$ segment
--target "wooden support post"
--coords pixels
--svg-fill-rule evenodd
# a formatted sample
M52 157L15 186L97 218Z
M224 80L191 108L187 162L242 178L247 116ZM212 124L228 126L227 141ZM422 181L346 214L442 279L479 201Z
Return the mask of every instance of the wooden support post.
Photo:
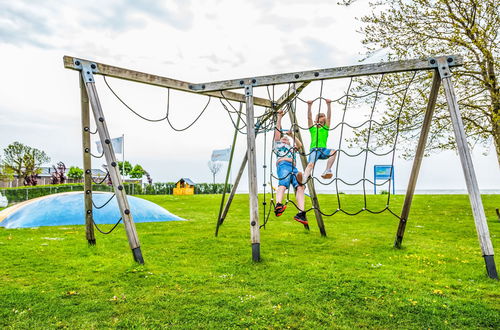
M314 184L314 180L308 180L307 184L315 214L316 220L322 237L326 237L327 236L322 215L320 211L320 207L315 188ZM299 152L302 165L304 170L306 168L308 163L304 151L304 146L303 141L301 135L300 129L293 128L295 132L297 139L301 142L302 146L302 150ZM294 105L290 103L291 111L288 111L292 125L297 122Z
M141 264L145 263L144 262L137 233L122 181L118 170L116 157L111 142L111 138L109 134L107 126L95 86L94 77L92 74L95 64L87 63L82 63L82 68L81 72L93 112L97 128L107 164L109 173L113 186L115 195L117 200L131 250L135 261Z
M394 244L394 247L401 248L403 238L410 210L419 173L424 154L428 136L430 129L433 115L441 81L438 72L434 72L433 81L427 106L416 152L407 188L404 203L402 210L399 224Z
M225 183L220 205L219 214L217 219L217 223L215 235L217 238L218 234L219 228L223 221L222 217L222 214L224 206L225 197L227 186L227 185L230 175L234 153L237 136L239 132L239 124L240 122L243 103L240 103L240 109L239 107L238 117L233 138L228 166L226 174Z
M96 243L93 220L92 191L92 175L91 168L90 123L89 100L85 86L81 76L79 76L80 87L81 105L82 138L83 169L84 171L84 210L85 214L86 236L89 245L95 245Z
M230 207L235 195L237 189L241 178L246 167L248 159L248 152L246 152L243 159L231 191L222 213L220 217L220 225L222 225L226 217Z
M256 134L254 126L255 122L254 117L253 88L252 85L247 82L245 86L246 105L247 143L248 169L250 216L250 225L252 248L252 259L257 262L260 261L260 234L258 200L257 167L256 169L256 147L255 140Z
M457 99L454 90L451 78L451 73L448 66L449 61L445 58L441 57L436 59L439 72L445 92L448 107L451 117L458 151L461 161L469 196L478 237L485 262L488 276L494 279L498 279L494 258L494 252L478 185L473 165L472 158L468 145Z

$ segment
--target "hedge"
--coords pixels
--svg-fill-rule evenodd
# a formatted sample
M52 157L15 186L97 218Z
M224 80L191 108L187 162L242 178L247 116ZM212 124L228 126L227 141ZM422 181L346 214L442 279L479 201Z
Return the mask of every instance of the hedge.
M63 192L80 191L84 190L84 184L61 184L59 185L48 185L29 187L4 188L0 189L0 193L7 197L9 203L13 203L48 195ZM125 190L127 194L136 195L171 195L175 186L175 182L169 182L167 183L156 183L143 185L139 183L124 183ZM195 185L195 194L221 194L224 189L224 184L214 184L203 183ZM93 191L104 191L113 192L113 187L105 184L93 184L92 186ZM232 185L229 184L226 192L230 192Z

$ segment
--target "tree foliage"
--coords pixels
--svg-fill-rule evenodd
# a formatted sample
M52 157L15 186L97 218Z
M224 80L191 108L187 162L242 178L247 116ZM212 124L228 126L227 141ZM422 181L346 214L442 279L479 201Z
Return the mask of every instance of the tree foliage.
M146 172L141 165L138 164L133 167L133 168L129 173L130 178L132 178L141 179L146 173Z
M366 47L368 58L382 52L388 60L400 60L414 58L428 58L432 56L458 54L464 56L464 65L453 69L453 80L468 140L472 146L478 144L488 147L493 143L500 165L500 85L498 73L500 69L500 39L499 35L500 23L499 5L498 0L380 0L370 5L373 13L361 18L364 25L361 31L364 35L363 43ZM383 117L383 123L395 123L384 126L373 125L372 129L377 145L381 146L393 140L399 121L401 131L399 144L407 156L413 153L428 99L432 73L418 73L403 104L404 93L399 93L386 100L386 107ZM456 148L449 113L442 93L440 93L426 151ZM406 87L413 74L395 74L387 77L381 85L381 90L393 91ZM367 78L366 88L374 87L378 84L377 77ZM366 135L366 129L357 131L356 143L362 141ZM343 1L347 6L354 1ZM402 105L404 110L398 116Z
M45 163L50 161L50 157L48 157L44 151L25 145L19 142L14 142L6 147L3 151L4 155L2 165L5 169L5 171L10 171L19 178L24 178L24 185L36 185L37 183L38 174L40 174L41 170L40 166Z
M14 178L14 173L12 169L4 165L3 161L2 160L0 156L0 182L2 181L6 181L8 182L13 180Z
M121 175L128 176L131 171L132 171L133 167L129 161L123 161L125 162L119 161L118 164L119 170Z
M71 166L68 172L68 178L75 180L82 180L83 178L84 171L80 168L75 166Z

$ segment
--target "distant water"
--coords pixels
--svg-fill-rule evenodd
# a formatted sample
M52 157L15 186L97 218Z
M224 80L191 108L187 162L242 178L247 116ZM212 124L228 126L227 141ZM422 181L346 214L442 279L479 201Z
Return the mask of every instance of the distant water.
M416 189L414 194L429 194L433 195L452 194L468 194L467 189L432 189L428 190L422 189L423 190ZM500 189L485 189L480 191L481 194L500 194ZM363 194L363 190L342 190L346 194ZM334 190L317 190L317 193L322 194L336 194L335 188ZM406 194L406 190L397 190L396 188L395 194ZM373 190L367 190L367 194L373 194ZM377 190L378 195L381 190Z
M430 190L422 189L423 190L416 189L415 194L439 195L446 194L468 194L467 189L428 189ZM480 190L480 194L500 194L500 189L484 189ZM336 194L336 189L317 189L317 194ZM341 190L338 192L342 192L346 194L363 194L363 190ZM406 190L396 190L396 195L402 195L406 194ZM367 189L366 194L373 194L373 189ZM248 190L242 190L238 190L238 193L248 193ZM383 189L381 190L377 190L378 195ZM263 193L262 188L258 193ZM269 193L269 190L265 191ZM308 193L307 189L305 193Z

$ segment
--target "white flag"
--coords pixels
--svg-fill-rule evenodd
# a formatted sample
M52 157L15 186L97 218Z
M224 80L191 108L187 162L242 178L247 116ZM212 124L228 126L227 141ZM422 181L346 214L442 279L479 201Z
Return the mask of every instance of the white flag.
M117 153L123 153L123 136L121 137L111 139L111 143L113 147L114 152ZM102 146L100 141L96 141L96 144L98 153L102 153L103 151Z
M225 149L215 150L212 152L211 161L229 161L231 150L231 148L227 148L229 149Z

